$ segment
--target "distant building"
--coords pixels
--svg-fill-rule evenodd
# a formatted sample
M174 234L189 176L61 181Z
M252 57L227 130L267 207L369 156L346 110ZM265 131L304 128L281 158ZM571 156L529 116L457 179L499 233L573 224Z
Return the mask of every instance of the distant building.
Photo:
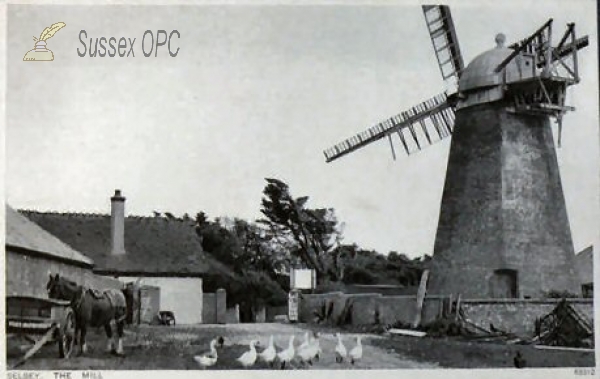
M140 286L156 287L160 289L159 299L155 299L160 310L174 312L178 324L190 324L203 322L203 279L215 275L230 275L230 270L225 266L204 252L191 220L181 220L172 218L125 216L125 199L117 189L111 200L111 215L21 211L30 219L74 248L83 252L95 261L94 273L118 279L124 282L138 282ZM142 311L144 307L150 305L141 303Z
M593 246L590 246L580 252L576 256L576 263L577 269L579 276L581 287L583 297L587 297L592 298L593 296L594 279L593 276Z

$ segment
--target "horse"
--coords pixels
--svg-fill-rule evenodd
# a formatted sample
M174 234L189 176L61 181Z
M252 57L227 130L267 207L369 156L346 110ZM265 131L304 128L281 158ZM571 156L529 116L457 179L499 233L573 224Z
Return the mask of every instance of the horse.
M70 301L75 317L75 341L79 335L79 355L84 355L87 351L86 339L87 326L98 327L104 326L105 331L108 339L107 352L120 356L124 355L122 342L125 320L127 313L125 296L122 290L110 289L101 292L83 287L74 282L56 274L55 276L50 275L47 285L47 291L50 298L65 300ZM113 339L113 333L111 323L114 319L117 327L118 340L116 351Z

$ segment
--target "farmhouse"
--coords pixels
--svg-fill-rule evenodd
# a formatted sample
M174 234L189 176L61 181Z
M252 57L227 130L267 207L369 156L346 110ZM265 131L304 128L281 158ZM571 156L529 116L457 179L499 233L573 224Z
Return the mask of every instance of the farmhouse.
M160 296L155 298L160 310L174 312L178 324L203 323L203 279L215 276L224 276L231 275L229 269L204 252L191 222L172 218L125 216L125 199L117 189L111 200L111 215L21 211L30 219L74 248L83 252L95 261L94 273L108 277L116 278L125 283L136 282L141 286L158 288Z
M120 288L121 284L117 281L95 275L92 270L93 262L90 258L69 246L7 205L5 208L6 212L6 239L5 243L6 271L6 296L22 296L47 297L46 286L50 274L59 274L70 278L80 283L84 283L93 288Z

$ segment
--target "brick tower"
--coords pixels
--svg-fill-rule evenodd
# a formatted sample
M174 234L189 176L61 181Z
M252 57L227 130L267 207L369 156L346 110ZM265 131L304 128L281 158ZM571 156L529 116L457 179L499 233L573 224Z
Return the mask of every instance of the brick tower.
M423 5L423 11L439 68L448 90L376 125L324 151L326 161L330 162L387 136L395 159L393 138L397 137L408 154L420 151L424 147L448 137L452 139L427 291L431 294L451 294L471 298L532 298L544 296L551 291L578 293L574 251L551 126L550 117L558 122L558 147L561 139L563 114L575 108L565 105L566 88L579 82L577 52L588 45L588 37L575 38L575 24L568 24L557 45L552 45L552 18L528 37L505 48L503 34L496 35L496 47L479 55L465 68L449 7L441 5Z

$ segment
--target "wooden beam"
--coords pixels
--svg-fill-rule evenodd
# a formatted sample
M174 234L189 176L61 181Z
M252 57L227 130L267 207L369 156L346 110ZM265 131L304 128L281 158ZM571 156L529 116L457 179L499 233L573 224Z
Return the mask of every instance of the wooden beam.
M423 305L426 293L426 288L429 274L429 270L425 269L422 274L420 283L417 294L416 312L415 319L412 325L414 329L419 326L421 322Z
M553 19L549 19L546 23L535 32L529 37L522 42L520 44L515 50L498 65L494 71L495 73L499 73L512 59L525 49L525 47L541 35L541 34L548 26L552 24Z
M393 159L396 160L396 156L394 148L393 143L391 136L391 134L388 134L388 138L389 140L392 153Z
M567 351L571 351L587 353L594 353L596 349L584 348L577 348L571 347L557 346L537 345L533 346L537 349L544 350L550 350Z

